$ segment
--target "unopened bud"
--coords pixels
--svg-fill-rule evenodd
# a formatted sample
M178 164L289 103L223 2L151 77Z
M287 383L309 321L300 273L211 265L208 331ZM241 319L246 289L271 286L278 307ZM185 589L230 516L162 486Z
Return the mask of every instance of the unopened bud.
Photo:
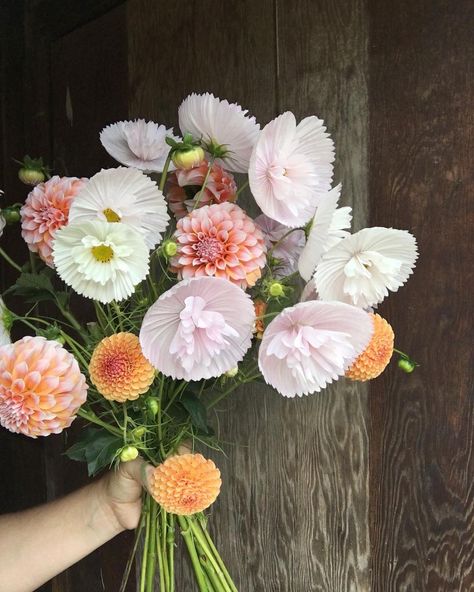
M239 370L237 366L225 372L225 376L231 378L235 377L238 374Z
M35 168L21 167L18 173L18 176L21 182L27 185L35 186L45 181L45 175L43 171Z
M122 448L120 455L120 460L123 462L127 462L136 459L138 456L138 449L134 446L126 446Z
M142 438L146 431L146 428L142 426L135 428L132 432L132 437L137 440L139 440Z
M200 166L205 159L205 154L203 149L199 146L191 146L193 147L180 149L174 152L172 159L174 165L179 169L188 170Z
M146 403L149 413L154 417L156 416L159 410L159 402L157 398L153 397L149 397L148 399L147 397Z
M20 219L21 218L19 210L17 207L7 207L3 209L2 209L1 213L7 224L12 224L17 223Z
M282 284L279 282L275 281L270 284L270 285L268 289L269 290L269 294L273 297L279 297L284 295L284 288Z
M413 372L416 366L416 363L411 360L407 358L400 358L398 361L398 367L402 370L407 373L409 373Z
M177 251L177 244L174 240L170 239L167 240L163 242L162 248L163 252L168 258L173 256L176 255Z

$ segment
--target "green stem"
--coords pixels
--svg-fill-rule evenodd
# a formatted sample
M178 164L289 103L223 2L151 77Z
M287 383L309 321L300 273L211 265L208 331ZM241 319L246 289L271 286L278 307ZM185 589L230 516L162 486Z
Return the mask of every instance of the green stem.
M289 230L278 240L278 241L274 243L267 253L267 258L270 258L275 248L281 244L290 234L298 230L300 230L300 228L293 228Z
M56 300L56 304L63 317L66 318L73 327L79 334L84 335L84 331L83 328L74 316L74 315L67 310L62 306L58 300Z
M82 408L80 408L77 413L81 417L92 423L93 423L102 427L111 433L117 436L122 437L122 432L119 428L115 428L109 424L103 421L93 413L89 412Z
M208 169L202 186L201 187L200 191L198 192L198 196L193 206L193 210L197 208L207 184L212 168L214 162L214 158L211 158L208 163Z
M140 579L140 585L139 592L146 592L145 588L146 584L147 563L148 557L148 549L150 533L150 502L151 498L148 494L146 497L143 511L146 513L146 522L145 531L144 550L142 556L142 561Z
M112 300L112 307L114 308L117 318L117 320L120 331L124 332L124 328L122 320L122 312L118 303L114 300L113 302Z
M201 527L203 533L210 548L219 564L221 569L225 576L226 580L229 585L232 592L238 592L236 587L226 567L224 562L221 557L209 533L204 519L202 518L198 518L199 523Z
M174 592L175 588L174 563L174 550L175 542L174 538L175 518L173 514L168 514L168 519L169 521L167 538L168 554L168 560L170 581L169 592Z
M194 535L207 559L208 559L221 585L217 592L230 592L231 590L228 585L227 580L217 560L214 556L209 546L200 526L196 521L194 517L189 517L187 521Z
M157 512L158 508L156 502L150 498L150 525L148 546L145 547L145 551L148 555L146 569L146 592L154 592L154 579L156 568L156 551L157 539L156 541L157 533Z
M158 531L156 542L159 568L160 586L160 592L167 592L167 588L164 575L164 551L161 547L160 533Z
M181 533L185 541L196 577L200 592L213 592L210 591L205 579L204 573L201 566L194 542L192 532L186 519L184 516L177 516L177 518L181 528Z
M5 252L1 247L0 250L0 255L13 267L18 271L21 273L22 272L22 268Z
M202 566L207 576L212 587L213 592L226 592L226 588L223 587L215 571L210 563L208 559L205 555L200 555L200 561Z
M167 175L172 156L172 149L171 149L168 154L167 158L164 165L159 185L159 189L163 192L167 177Z
M238 197L244 189L248 187L249 185L249 181L247 180L246 182L242 184L242 185L238 190L236 194L236 197Z
M405 353L400 350L393 348L393 351L397 353L404 358L409 359L411 358Z
M169 569L166 552L167 544L167 534L168 536L167 527L168 527L167 520L167 513L162 507L161 512L161 547L163 554L163 568L165 584L165 590L168 592L170 585L170 576Z
M144 526L145 522L145 516L143 512L142 514L139 525L136 530L135 538L133 547L124 572L119 592L125 592L126 588L129 578L134 559L135 558L138 546Z

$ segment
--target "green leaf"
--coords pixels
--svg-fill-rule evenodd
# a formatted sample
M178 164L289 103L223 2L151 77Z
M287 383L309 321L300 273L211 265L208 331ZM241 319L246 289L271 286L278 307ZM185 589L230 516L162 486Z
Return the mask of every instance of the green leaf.
M209 429L207 425L207 409L197 396L191 392L185 391L181 396L179 401L188 412L195 427L207 434L209 433Z
M9 288L5 293L13 293L18 296L23 298L27 302L37 302L47 300L56 300L56 295L55 290L49 277L44 273L35 274L23 272L19 277L14 285Z
M122 447L123 443L122 439L102 429L93 427L85 429L79 441L68 449L65 453L70 459L87 463L89 476L94 476L101 470L112 463L118 450Z

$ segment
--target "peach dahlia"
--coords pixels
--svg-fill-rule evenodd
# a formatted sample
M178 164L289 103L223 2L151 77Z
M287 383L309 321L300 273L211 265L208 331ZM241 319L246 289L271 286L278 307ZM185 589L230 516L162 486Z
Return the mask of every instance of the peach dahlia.
M178 221L175 236L179 251L170 261L172 271L178 274L179 279L186 279L194 277L213 276L226 279L244 289L253 286L261 276L261 271L266 261L266 249L262 232L249 216L238 206L232 203L227 202L219 204L215 204L197 209Z

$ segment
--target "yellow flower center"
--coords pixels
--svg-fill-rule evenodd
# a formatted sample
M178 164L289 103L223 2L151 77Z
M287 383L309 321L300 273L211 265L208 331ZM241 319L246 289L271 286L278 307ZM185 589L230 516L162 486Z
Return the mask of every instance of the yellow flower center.
M106 219L109 223L116 223L121 221L121 217L113 210L109 208L103 209L103 213Z
M97 261L103 263L108 263L113 259L114 255L114 251L110 246L106 245L100 245L91 248L92 254Z

